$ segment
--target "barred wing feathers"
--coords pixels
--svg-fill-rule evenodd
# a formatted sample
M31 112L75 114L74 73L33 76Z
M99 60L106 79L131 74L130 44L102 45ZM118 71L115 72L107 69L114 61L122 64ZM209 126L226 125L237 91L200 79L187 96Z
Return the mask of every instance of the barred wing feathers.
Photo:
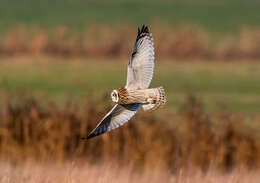
M110 111L110 112L105 115L105 117L101 120L97 126L90 134L86 139L89 139L93 137L98 136L106 132L108 132L124 124L130 120L135 114L139 108L140 106L140 104L130 104L124 105L116 104Z
M141 30L138 27L138 33L136 41L132 55L128 64L127 79L127 81L126 88L133 89L145 89L149 87L151 81L153 76L154 64L154 44L152 35L149 30L148 26L143 26Z

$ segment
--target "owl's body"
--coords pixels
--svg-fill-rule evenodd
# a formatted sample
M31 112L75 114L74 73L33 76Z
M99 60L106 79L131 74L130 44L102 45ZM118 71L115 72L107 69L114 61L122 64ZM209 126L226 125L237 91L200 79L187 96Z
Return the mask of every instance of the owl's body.
M135 114L141 106L144 111L153 110L157 109L159 107L164 105L166 101L165 94L163 87L154 88L148 89L153 76L154 64L154 46L152 34L147 26L143 26L141 30L138 27L138 32L133 52L130 59L128 65L126 87L116 89L112 91L111 95L112 101L116 103L116 104L104 117L86 139L91 138L112 130L120 126L129 121L131 117L135 115Z
M124 88L120 88L113 90L113 92L111 94L112 101L117 103L120 104L136 104L134 103L142 104L144 111L150 110L154 110L161 106L162 105L164 105L166 101L165 97L165 93L163 87L157 87L159 88L144 89L136 90ZM148 104L151 107L147 108Z

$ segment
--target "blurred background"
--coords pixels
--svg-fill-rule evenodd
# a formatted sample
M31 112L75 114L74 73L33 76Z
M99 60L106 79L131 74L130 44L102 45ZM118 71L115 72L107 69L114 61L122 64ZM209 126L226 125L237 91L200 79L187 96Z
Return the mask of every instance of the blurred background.
M260 160L260 39L260 2L256 0L220 0L216 1L202 0L151 0L132 1L128 0L95 1L91 0L1 0L0 13L0 172L0 182L150 182L257 182L260 178L259 170ZM140 112L123 127L88 141L82 141L79 137L86 137L113 105L110 96L112 89L125 86L126 78L127 64L134 45L137 33L137 26L148 25L154 37L155 45L155 72L151 87L165 86L168 104L163 108L151 113Z

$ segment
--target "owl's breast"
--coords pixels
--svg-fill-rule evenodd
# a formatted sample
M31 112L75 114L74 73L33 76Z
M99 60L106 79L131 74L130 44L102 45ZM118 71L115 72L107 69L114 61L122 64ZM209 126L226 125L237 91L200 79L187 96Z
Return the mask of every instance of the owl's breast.
M118 102L120 104L129 104L129 94L126 88L119 88L115 90L119 93L118 94L119 99Z
M125 104L142 103L147 103L147 96L144 91L145 90L129 90L125 88L118 88L120 89L116 89L118 93L119 98L118 103L121 104Z

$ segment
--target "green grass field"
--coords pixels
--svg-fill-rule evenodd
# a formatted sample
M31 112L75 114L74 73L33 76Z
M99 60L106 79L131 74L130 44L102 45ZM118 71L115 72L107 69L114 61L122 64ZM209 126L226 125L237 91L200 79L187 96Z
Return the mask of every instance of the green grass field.
M68 25L71 29L81 30L90 23L101 24L99 23L119 24L131 23L135 25L156 23L160 23L168 25L190 25L201 26L210 31L216 32L220 31L231 32L238 30L244 26L255 27L260 25L260 15L259 11L260 7L260 1L254 0L242 1L244 0L227 0L213 1L199 0L193 1L189 0L179 1L176 0L172 1L167 0L159 1L154 0L148 1L113 0L108 2L107 1L73 0L75 1L63 0L46 1L42 0L22 0L24 1L16 0L1 0L0 15L1 19L0 24L0 29L5 29L19 24L34 25L43 25L51 28L61 25Z
M178 109L179 105L183 103L186 95L191 94L201 99L205 105L206 110L212 111L213 110L225 109L233 111L250 112L255 112L259 111L260 105L260 71L260 64L252 62L231 63L203 61L187 62L158 61L156 64L154 78L150 87L164 86L167 92L168 106L173 109ZM25 59L8 59L0 63L0 91L14 91L25 90L34 95L43 96L47 95L49 99L53 99L59 103L63 104L70 97L80 102L84 96L93 93L97 96L101 96L107 93L106 102L110 102L110 92L115 88L125 86L127 61L119 60L115 61L111 60L98 60L92 59L84 60L69 60L66 62L61 59L53 59L30 59L29 61Z

